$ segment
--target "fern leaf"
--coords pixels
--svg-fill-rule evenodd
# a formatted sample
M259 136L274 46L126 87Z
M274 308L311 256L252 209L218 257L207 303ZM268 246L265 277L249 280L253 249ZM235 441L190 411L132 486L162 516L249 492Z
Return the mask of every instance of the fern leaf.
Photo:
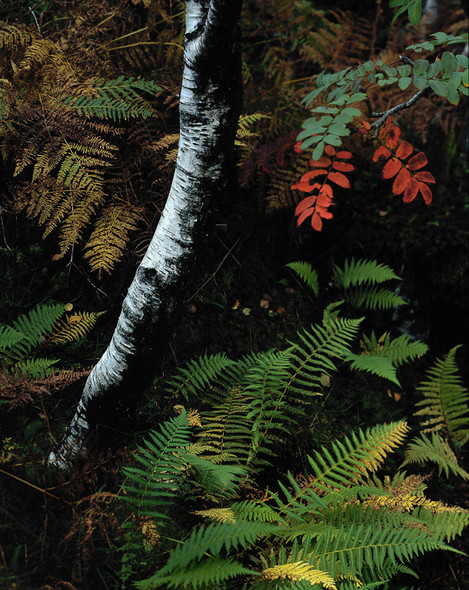
M396 279L400 279L388 265L381 264L374 260L368 260L364 259L356 260L353 258L345 261L343 270L335 264L333 268L333 277L336 284L344 289L355 286L366 284L372 285L382 283L388 280Z
M161 520L167 519L168 515L162 511L171 505L178 492L178 487L181 480L185 463L183 453L189 442L190 427L185 409L180 415L163 423L160 427L160 431L151 431L149 440L144 440L144 446L138 446L139 452L134 454L134 458L143 467L124 467L123 472L127 477L127 481L123 487L125 491L125 500L130 503L138 514Z
M91 235L86 244L84 258L89 260L91 269L99 272L104 271L110 273L119 259L121 258L127 245L129 233L136 230L142 215L143 207L126 203L112 203L106 206L95 223L95 227Z
M459 346L455 346L442 359L438 359L432 367L427 371L427 380L421 383L417 389L423 394L424 398L415 405L421 408L414 415L427 417L426 421L422 423L425 432L442 432L450 437L451 441L463 444L469 437L469 393L462 383L455 358Z
M228 522L214 522L207 526L203 525L193 531L189 537L183 543L176 546L163 569L165 572L186 568L192 561L202 559L206 553L218 557L222 551L228 552L232 550L238 551L254 543L260 538L268 536L277 530L277 526L251 521L243 521L234 523Z
M184 455L185 460L195 468L201 478L201 482L205 491L210 494L221 496L232 494L240 485L239 480L246 474L243 468L231 465L218 465L200 457L189 454Z
M353 575L359 575L365 570L369 570L372 574L382 576L388 567L394 567L417 556L423 552L442 548L457 551L433 538L430 533L413 528L395 528L391 525L382 522L369 524L354 524L337 528L331 525L326 533L318 538L312 548L310 562L317 567L335 577L340 574L348 576Z
M357 355L351 352L345 359L346 362L350 362L352 369L368 372L384 379L387 379L392 382L401 387L400 383L397 377L396 368L388 358L380 356Z
M0 359L11 359L9 360L23 356L28 351L28 347L21 347L20 343L27 338L23 332L16 330L10 326L0 324Z
M317 297L319 289L319 283L318 274L316 270L312 268L310 264L306 262L293 262L286 265L288 267L292 269L306 284L313 292Z
M389 333L385 333L378 339L373 331L370 337L363 335L361 345L366 355L386 357L394 366L399 367L405 363L421 357L428 352L428 346L424 343L418 340L411 340L410 337L404 334L392 340Z
M286 389L292 394L304 397L318 395L322 386L321 380L323 375L335 371L335 366L331 358L345 358L350 351L350 343L355 337L358 332L362 319L357 320L337 318L327 329L318 325L312 325L309 331L305 329L298 333L300 343L293 346L292 355L293 372Z
M19 316L12 324L14 329L26 335L29 350L38 344L45 335L51 332L52 328L59 318L63 315L65 308L65 304L50 304L48 305L39 305L34 308L24 315ZM22 341L23 345L26 341Z
M146 580L135 582L135 587L141 590L149 590L162 586L165 588L193 588L193 590L211 588L223 588L221 584L225 581L239 576L248 575L258 575L258 572L252 570L247 568L238 561L232 558L220 559L222 558L212 558L201 561L196 561L187 568L179 570L175 569L169 575L156 573L153 576Z
M401 466L411 463L420 463L429 461L437 463L440 475L443 470L448 478L451 472L465 479L469 479L469 473L458 465L456 457L447 442L436 432L431 432L431 441L425 434L421 434L420 437L415 438L408 444L405 454L405 459Z
M404 437L409 429L405 421L374 426L364 432L360 428L357 434L353 433L350 437L344 437L341 441L337 440L332 443L332 454L327 448L323 447L321 452L315 451L314 459L308 455L308 460L315 475L314 486L319 487L331 488L349 486L352 481L357 481L379 467L389 453L402 443Z
M98 318L107 312L104 311L102 312L75 312L72 314L67 314L65 318L59 319L53 327L52 334L45 340L45 344L58 344L68 342L73 342L87 335L94 327Z
M385 288L374 287L363 287L349 290L344 294L347 301L356 307L364 307L371 310L380 309L392 309L399 306L408 304L399 294Z
M269 580L287 579L296 582L306 581L311 585L319 584L327 590L337 590L334 579L326 572L315 569L306 561L297 561L297 562L282 564L265 569L261 572L263 577Z
M223 353L211 355L205 355L192 360L187 363L187 368L179 368L178 373L174 376L167 383L168 388L175 397L181 394L187 399L191 396L197 397L200 393L205 393L207 387L213 383L219 375L223 373L227 367L233 366L235 362L231 360Z
M421 523L422 521L437 540L441 540L452 541L463 532L464 528L469 525L469 511L456 506L447 506L440 502L433 501L428 507L424 506L414 511L413 516L416 516Z
M17 362L11 369L12 372L17 375L25 375L36 379L46 377L53 372L51 368L54 364L59 363L58 359L51 359L37 358L35 359L29 359Z
M149 103L142 98L140 92L154 94L162 89L154 81L136 80L131 77L120 76L116 79L106 81L101 79L96 82L93 89L98 95L97 97L81 96L77 97L71 96L64 97L60 100L64 105L79 112L87 117L96 117L110 119L117 121L126 120L132 117L150 117L153 113Z

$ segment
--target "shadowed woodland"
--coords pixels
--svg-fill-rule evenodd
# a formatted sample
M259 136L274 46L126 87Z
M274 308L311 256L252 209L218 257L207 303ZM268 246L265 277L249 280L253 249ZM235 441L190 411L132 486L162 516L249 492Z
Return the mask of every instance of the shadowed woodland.
M148 588L388 590L469 589L467 525L469 521L469 346L469 257L467 4L456 0L425 2L403 0L324 3L311 0L244 0L241 19L243 106L236 131L235 160L219 200L209 212L208 229L168 350L151 386L120 408L109 426L98 414L88 453L64 470L46 464L71 421L88 375L108 346L127 290L160 220L171 184L178 153L186 3L182 0L1 1L0 7L0 589L65 590Z

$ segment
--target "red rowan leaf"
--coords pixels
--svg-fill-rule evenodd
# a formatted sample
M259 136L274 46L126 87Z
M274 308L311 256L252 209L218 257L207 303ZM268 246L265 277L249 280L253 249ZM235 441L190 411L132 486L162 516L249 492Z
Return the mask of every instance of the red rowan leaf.
M297 220L297 227L299 227L310 215L314 213L314 207L307 209L300 214Z
M408 169L404 167L402 168L396 177L393 183L392 190L393 195L399 195L404 192L408 185L412 177Z
M335 161L332 166L333 169L344 172L348 172L354 170L355 168L353 165L345 162Z
M413 146L406 141L404 139L399 145L396 152L396 156L401 159L406 159L413 151Z
M401 132L400 128L395 125L393 125L390 130L386 139L386 146L391 149L395 149L399 143L400 139Z
M327 184L326 184L321 187L320 188L320 193L324 193L328 195L332 200L333 196L333 190L331 185Z
M353 158L353 154L351 152L347 151L339 151L336 155L337 158L342 159L349 159Z
M367 121L366 120L362 120L361 123L366 130L369 131L371 128L371 124Z
M320 216L316 213L312 215L311 222L312 227L317 231L321 231L322 229L322 221Z
M409 170L417 170L421 168L427 164L428 162L427 158L423 152L419 152L409 160L407 166Z
M314 185L312 185L308 182L298 182L290 187L291 190L298 190L304 192L312 192L314 189Z
M402 162L395 158L391 158L385 165L382 172L382 179L389 179L395 176L399 172L402 167Z
M349 180L345 175L340 172L331 172L328 176L328 180L329 180L340 186L344 188L351 188L351 185Z
M295 216L299 215L306 209L312 207L315 203L317 199L316 195L307 197L306 198L299 202L295 210Z
M326 166L330 166L331 162L331 160L325 156L321 156L319 160L310 160L309 165L315 167Z
M301 144L303 142L299 141L294 145L294 149L295 153L302 153Z
M422 182L419 182L419 189L421 193L426 204L428 205L431 203L432 199L432 192L428 185Z
M420 171L415 174L415 176L419 181L427 183L435 183L436 181L432 174L428 171Z
M318 208L318 212L323 219L332 219L333 217L333 213L327 210L323 210L320 208Z
M412 202L415 198L418 192L419 188L419 182L413 177L411 177L411 178L404 193L403 200L404 203L408 203Z
M324 151L327 155L331 156L335 156L336 155L336 151L334 147L330 145L326 145L324 149Z
M332 201L332 197L328 194L323 191L321 191L318 196L317 201L317 206L326 208L330 206Z
M380 145L375 151L371 160L375 163L382 159L388 159L392 154L390 150L386 147L384 145Z
M379 138L382 139L389 133L392 123L392 119L390 115L389 115L384 125L381 129L378 135Z
M328 171L324 169L320 169L318 170L312 170L304 174L300 181L301 182L307 182L313 178L318 177L316 176L324 175L328 173Z

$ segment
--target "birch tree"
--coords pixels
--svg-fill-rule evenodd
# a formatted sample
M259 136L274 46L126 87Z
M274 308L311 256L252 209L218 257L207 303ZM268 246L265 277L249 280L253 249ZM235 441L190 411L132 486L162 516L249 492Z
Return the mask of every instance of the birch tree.
M115 428L128 413L140 393L151 383L175 327L197 255L203 250L207 229L207 217L220 195L227 187L227 178L232 161L234 141L242 100L241 63L239 41L239 22L242 0L187 0L184 63L180 99L180 141L173 180L164 210L152 240L124 300L119 318L109 346L88 377L74 417L59 447L50 455L49 463L64 467L80 455L85 455L90 436L97 425Z

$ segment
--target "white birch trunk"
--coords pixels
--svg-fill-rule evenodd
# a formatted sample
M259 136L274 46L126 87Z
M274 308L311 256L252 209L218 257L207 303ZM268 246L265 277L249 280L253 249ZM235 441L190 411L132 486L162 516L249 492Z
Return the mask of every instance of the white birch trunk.
M113 428L120 426L134 400L152 380L177 322L177 318L198 252L204 244L207 213L216 203L217 197L226 187L226 180L232 161L234 140L242 99L242 89L238 26L242 0L186 0L186 27L183 76L180 100L180 142L173 181L163 213L152 240L128 291L110 344L88 378L74 417L59 447L49 458L49 463L59 466L69 465L77 456L85 454L90 435L98 424Z

